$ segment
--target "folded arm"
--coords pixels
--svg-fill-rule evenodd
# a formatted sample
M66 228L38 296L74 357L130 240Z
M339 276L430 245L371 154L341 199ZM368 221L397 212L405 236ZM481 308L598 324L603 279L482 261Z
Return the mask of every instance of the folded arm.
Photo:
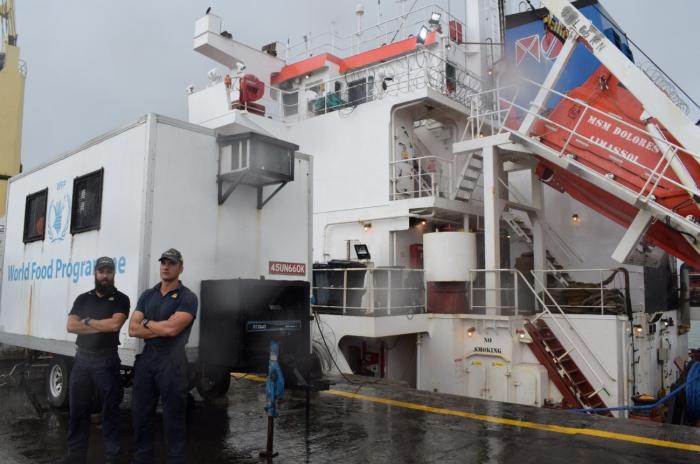
M81 335L86 335L100 333L105 333L118 332L126 321L126 315L122 313L114 313L111 318L101 319L90 319L86 325L83 321L85 320L76 315L69 315L67 326L68 332L75 333Z
M144 317L143 312L137 310L133 312L129 327L129 336L146 339L161 337L174 337L181 333L193 320L193 315L183 311L176 311L169 319L162 321L148 321L148 328L142 324Z

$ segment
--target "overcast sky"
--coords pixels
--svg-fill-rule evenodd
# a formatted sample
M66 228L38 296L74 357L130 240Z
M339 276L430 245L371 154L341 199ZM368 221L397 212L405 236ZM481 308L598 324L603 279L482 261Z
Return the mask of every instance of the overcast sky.
M231 32L235 38L256 47L276 40L297 42L306 32L319 33L329 30L331 21L335 21L338 32L349 33L354 27L354 9L359 0L257 0L252 2L212 0L16 0L16 17L22 58L27 62L29 73L26 81L22 157L25 171L81 144L89 139L129 122L148 112L155 112L187 120L186 88L190 83L201 89L206 83L206 72L217 64L191 50L194 22L210 5L223 19L223 28ZM699 0L601 0L602 4L633 40L696 100L700 102L700 63L696 42L700 4ZM376 22L378 11L376 0L365 0L365 23ZM384 18L400 13L400 6L393 0L381 0L381 7ZM418 6L438 3L447 9L447 1L418 0ZM451 1L452 11L464 11L464 1Z

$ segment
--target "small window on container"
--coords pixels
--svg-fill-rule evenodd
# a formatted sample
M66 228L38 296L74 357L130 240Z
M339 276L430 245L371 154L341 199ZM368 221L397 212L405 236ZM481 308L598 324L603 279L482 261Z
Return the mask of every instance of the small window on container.
M87 231L99 229L101 222L101 211L104 169L99 170L74 179L71 219L71 233L75 234Z
M48 188L29 195L26 198L23 239L24 243L27 243L44 239L45 235L46 223L47 203Z

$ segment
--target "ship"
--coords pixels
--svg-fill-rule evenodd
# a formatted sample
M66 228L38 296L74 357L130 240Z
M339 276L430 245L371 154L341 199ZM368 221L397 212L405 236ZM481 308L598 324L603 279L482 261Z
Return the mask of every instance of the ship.
M689 350L689 333L699 300L695 292L700 266L699 166L700 140L700 107L637 47L596 0L543 0L537 9L530 2L468 1L464 18L436 5L403 7L402 14L366 26L362 4L355 9L357 29L343 36L334 31L307 37L297 43L275 41L257 49L226 29L225 19L210 12L196 21L192 49L214 61L205 89L188 88L188 121L229 135L247 129L291 142L313 156L313 279L314 349L328 371L343 375L359 374L392 381L418 390L548 408L574 409L619 417L664 421L662 403L684 383ZM696 426L691 413L676 411L676 421ZM234 147L232 159L245 164L245 153Z

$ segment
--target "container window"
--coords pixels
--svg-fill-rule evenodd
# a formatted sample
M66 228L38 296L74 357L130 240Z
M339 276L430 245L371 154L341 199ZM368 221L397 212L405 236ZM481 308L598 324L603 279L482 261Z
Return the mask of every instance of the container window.
M29 195L26 198L23 239L24 243L43 240L45 236L47 207L48 188Z
M101 210L104 168L92 173L75 178L73 189L73 195L71 217L71 233L74 234L99 229L101 222Z

